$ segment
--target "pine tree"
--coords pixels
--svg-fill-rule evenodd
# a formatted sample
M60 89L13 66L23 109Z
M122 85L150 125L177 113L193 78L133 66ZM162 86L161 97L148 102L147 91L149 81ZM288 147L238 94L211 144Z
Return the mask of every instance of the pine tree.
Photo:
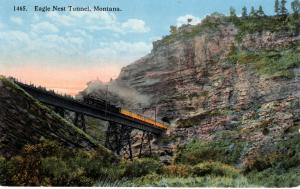
M280 14L283 15L287 15L287 11L286 4L287 1L285 0L281 0L280 10Z
M250 17L255 17L256 16L256 12L253 6L251 8L250 15L249 13Z
M236 10L232 7L230 7L230 17L233 17L231 18L236 17Z
M279 15L279 0L275 0L274 10L276 15Z
M298 15L300 11L300 1L299 0L295 0L291 3L291 7L292 9L294 14Z
M247 9L245 5L242 9L242 17L244 18L248 16L247 13Z
M261 5L260 4L258 11L257 10L257 15L261 17L265 16L265 14Z

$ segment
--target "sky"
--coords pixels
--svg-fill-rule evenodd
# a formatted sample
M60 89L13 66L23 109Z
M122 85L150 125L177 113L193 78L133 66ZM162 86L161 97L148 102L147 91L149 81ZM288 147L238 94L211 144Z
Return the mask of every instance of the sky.
M274 0L0 0L0 75L12 76L24 82L44 86L59 92L74 95L85 88L88 81L98 79L105 82L115 78L119 75L121 68L150 53L153 41L157 40L168 34L170 25L175 25L179 26L187 22L187 18L193 18L193 24L199 23L205 16L217 11L227 15L231 6L240 14L243 6L257 8L262 5L266 14L273 14ZM83 7L90 6L92 10L94 6L107 7L119 7L122 11L116 12L92 11L88 12L62 11L64 12L54 11L45 12L35 11L35 6L42 7L63 6ZM27 11L14 11L14 6L26 6ZM289 8L290 1L286 4Z

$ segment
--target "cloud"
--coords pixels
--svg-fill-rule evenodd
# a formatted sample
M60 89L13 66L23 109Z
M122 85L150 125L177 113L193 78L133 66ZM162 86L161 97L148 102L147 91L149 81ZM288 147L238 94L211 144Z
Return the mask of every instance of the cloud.
M59 14L55 12L50 13L39 15L34 14L28 24L23 27L19 27L19 31L10 29L0 31L0 63L7 61L12 65L25 64L33 62L48 65L60 65L60 64L76 66L115 66L122 67L149 53L152 47L151 42L137 41L133 41L119 40L127 34L137 32L148 32L150 29L143 20L131 18L121 22L118 20L115 14L105 12L99 13L82 13L78 12L74 13Z
M44 22L42 22L34 24L31 25L32 31L38 33L54 33L59 31L59 29L54 25L46 21Z
M11 17L10 18L11 22L15 23L16 24L21 25L23 22L22 18L14 16L13 16Z
M178 17L176 21L177 21L176 25L178 26L176 27L179 27L184 24L187 24L188 23L188 19L192 19L192 22L189 24L195 25L199 23L201 23L201 21L202 19L198 17L193 16L193 15L188 14L183 16Z
M20 31L14 31L14 30L12 31L0 32L0 36L1 44L0 48L6 49L7 50L15 48L20 48L27 44L31 41L30 38L27 33Z
M142 33L149 32L150 30L150 28L146 26L145 22L143 20L137 19L128 19L127 21L123 22L123 23L112 20L109 24L109 22L106 22L106 24L91 25L87 28L91 31L97 31L106 30L111 31L122 34L133 33Z
M105 66L111 65L109 66L117 65L121 67L124 66L149 53L152 47L151 43L147 43L142 41L138 42L119 41L111 42L104 42L100 40L95 41L94 36L87 33L87 32L80 30L76 30L64 33L43 33L15 31L6 31L0 32L0 54L3 60L5 59L9 59L11 64L27 63L34 62L39 62L43 64L58 64L62 63L66 65L81 65L90 66L94 65ZM36 28L32 28L33 31L41 31ZM18 51L14 51L13 49L18 49ZM90 44L94 42L94 46Z
M146 26L145 22L143 20L137 19L128 19L126 22L122 23L122 27L124 30L124 31L141 32L146 32L150 31L150 28Z
M61 25L65 26L69 26L74 22L74 18L71 17L71 16L59 14L56 12L49 12L47 15L48 18L55 23Z
M84 88L85 82L99 76L103 80L107 81L111 78L117 77L122 67L149 53L152 47L151 42L139 41L135 39L135 33L144 33L151 30L143 20L135 18L131 18L123 20L119 20L116 15L108 12L90 13L72 12L64 13L50 12L47 14L32 14L30 18L16 17L11 17L8 21L12 24L4 25L0 24L0 69L3 74L17 76L30 81L57 81L58 83L62 81L70 81L75 82L78 78L82 83L80 88ZM17 30L15 24L22 24ZM37 66L39 69L34 70ZM28 65L30 67L25 70ZM55 72L55 77L52 76Z
M135 32L138 33L144 33L150 31L150 29L142 19L131 18L123 22L119 22L115 14L107 12L71 12L65 15L54 12L51 12L46 15L52 22L59 26L74 27L81 28L82 30L86 30L90 32L93 32L106 30L114 32L123 34Z
M95 49L89 52L88 55L89 59L93 59L102 60L103 62L112 61L119 62L124 64L125 62L128 63L137 59L145 55L151 51L152 45L144 42L132 42L118 41L120 42L106 43L102 43L100 48Z

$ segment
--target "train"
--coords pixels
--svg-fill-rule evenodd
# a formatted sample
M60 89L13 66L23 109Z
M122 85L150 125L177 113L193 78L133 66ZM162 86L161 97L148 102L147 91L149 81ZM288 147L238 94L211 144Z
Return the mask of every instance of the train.
M158 121L146 117L130 111L114 105L102 99L92 95L87 95L83 97L83 102L90 105L97 106L103 108L103 107L108 111L118 113L130 118L134 118L133 119L145 122L155 127L157 127L161 129L167 129L168 127L169 126L165 123L162 123Z
M113 112L120 112L120 110L121 108L111 104L109 102L102 99L93 95L87 95L83 97L83 102L87 104L102 108L104 108L108 111Z

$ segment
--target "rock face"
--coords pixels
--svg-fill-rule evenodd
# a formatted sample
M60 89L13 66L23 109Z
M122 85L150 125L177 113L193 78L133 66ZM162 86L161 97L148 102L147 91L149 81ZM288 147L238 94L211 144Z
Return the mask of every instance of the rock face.
M89 150L96 149L106 150L104 148L97 145L95 141L82 131L56 114L48 108L42 105L26 93L16 85L10 81L2 77L0 79L0 150L0 154L8 157L17 154L22 147L26 144L36 144L46 139L55 140L68 147L72 147L81 148Z
M255 36L256 41L249 40L250 36L245 37L244 41L236 45L235 36L238 30L232 25L220 25L214 33L205 32L188 39L180 39L172 43L165 45L156 44L155 50L145 57L122 69L121 73L117 80L134 88L142 94L150 96L151 105L157 105L160 115L164 115L173 118L181 119L187 117L199 114L206 111L231 107L238 110L247 109L253 104L265 102L297 95L300 85L295 78L288 80L283 78L277 80L267 79L259 75L247 65L236 64L234 65L226 64L226 58L230 51L232 44L239 46L244 49L263 48L273 48L274 45L285 45L287 41L295 41L296 37L285 39L288 37L267 33Z
M296 66L292 71L292 77L288 78L283 77L271 78L257 72L251 64L227 63L233 47L246 51L270 50L277 48L286 48L292 45L299 45L299 36L292 36L287 33L277 33L267 32L248 34L240 41L235 40L238 30L234 24L218 24L214 30L205 30L189 37L175 39L168 43L163 40L154 43L154 48L151 53L137 61L123 68L116 82L123 83L133 88L141 94L149 96L150 106L156 106L160 117L165 116L173 120L173 126L168 132L170 136L176 136L181 139L179 144L183 144L191 139L212 140L218 139L216 135L217 131L232 130L237 130L236 139L245 140L253 143L257 147L269 144L276 138L278 139L285 136L285 131L299 123L300 115L299 101L300 97L300 67ZM241 158L247 158L247 154L252 148L248 147Z
M247 162L254 150L266 152L272 148L270 144L277 140L287 137L286 131L299 127L300 113L300 57L300 36L294 33L290 33L285 30L273 32L269 31L262 31L245 35L239 39L240 29L230 21L220 21L215 17L211 17L212 22L203 22L198 26L192 26L188 25L178 29L178 32L153 43L153 49L150 54L123 68L119 76L113 83L117 85L126 86L137 93L148 98L148 105L144 105L147 109L141 113L155 117L151 111L156 107L158 114L158 118L166 117L170 119L172 124L166 136L173 139L167 143L158 142L155 150L162 155L163 162L175 153L177 147L182 145L193 139L208 140L224 140L220 133L225 132L228 137L238 142L248 143L241 155L241 165ZM128 108L134 107L131 103L127 103Z

